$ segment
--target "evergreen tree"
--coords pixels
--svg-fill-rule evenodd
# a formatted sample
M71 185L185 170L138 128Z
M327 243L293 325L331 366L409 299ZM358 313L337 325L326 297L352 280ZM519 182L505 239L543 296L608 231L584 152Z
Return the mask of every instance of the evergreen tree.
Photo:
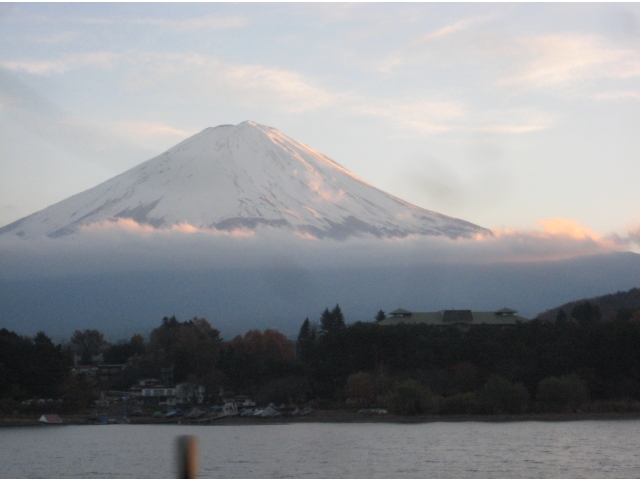
M344 316L338 304L337 304L331 312L332 318L333 316L333 320L334 330L338 330L346 327Z
M320 336L324 336L334 330L333 326L333 317L331 313L328 308L326 308L321 315L320 322Z
M180 322L173 315L170 319L166 317L162 320L162 324L151 332L148 346L146 350L150 355L156 367L160 372L164 369L173 369L174 381L179 382L185 381L190 375L194 375L197 379L202 379L214 373L222 342L219 330L212 328L207 319L195 317L189 321ZM131 342L137 345L141 339L134 337Z
M589 302L585 302L574 306L571 312L571 317L575 319L582 325L590 324L601 320L601 310L597 304L592 304Z
M320 334L324 336L335 333L340 330L346 327L344 316L338 304L337 304L331 312L327 307L323 312L320 321Z
M103 334L99 331L95 329L85 329L84 331L76 330L73 334L71 340L71 344L80 355L82 364L86 365L90 365L94 363L94 356L104 352L108 348L109 344L104 338Z
M296 347L298 357L301 362L306 363L310 360L312 348L315 341L315 330L307 317L301 327L299 334L297 338Z
M384 311L383 310L379 310L376 315L375 317L375 321L378 322L382 321L386 319L386 315Z
M104 359L106 364L125 364L132 357L136 355L143 355L145 352L144 338L139 334L134 334L129 342L123 340L111 345L104 353Z
M308 318L308 316L303 323L300 329L299 334L297 338L297 343L299 344L307 342L309 340L311 332L310 322Z
M310 323L310 342L311 344L315 344L317 337L317 332L318 328L316 323L314 322L315 323Z

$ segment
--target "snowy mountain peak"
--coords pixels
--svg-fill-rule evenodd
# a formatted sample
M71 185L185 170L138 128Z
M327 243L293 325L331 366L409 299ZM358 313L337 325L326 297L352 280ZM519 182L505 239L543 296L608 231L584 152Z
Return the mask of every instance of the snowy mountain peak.
M188 224L199 229L231 230L267 227L284 229L318 238L342 239L355 235L369 234L379 237L404 237L410 234L443 235L453 238L468 237L487 230L467 222L417 207L373 187L324 155L284 135L278 130L249 121L236 125L224 125L203 130L159 155L101 184L1 228L0 234L13 234L24 238L46 236L54 238L72 234L85 225L121 218L127 218L155 228L168 228L180 224Z

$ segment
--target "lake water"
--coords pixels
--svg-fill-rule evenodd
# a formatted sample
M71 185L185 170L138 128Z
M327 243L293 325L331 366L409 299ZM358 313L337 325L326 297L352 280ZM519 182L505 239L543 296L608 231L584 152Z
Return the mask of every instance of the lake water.
M194 426L172 425L53 426L0 428L0 477L67 478L168 478L175 477L175 438L180 435L194 435L199 438L200 458L200 476L231 478L395 478L443 478L566 477L640 478L640 420L537 422L442 422L415 424L372 423L346 424L313 423L227 426L219 425Z

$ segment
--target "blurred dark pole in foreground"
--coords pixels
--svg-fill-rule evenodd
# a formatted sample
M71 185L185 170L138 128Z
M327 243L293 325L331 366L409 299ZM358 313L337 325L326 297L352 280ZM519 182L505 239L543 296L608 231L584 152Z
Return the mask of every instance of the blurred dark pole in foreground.
M177 478L186 479L192 479L197 478L198 472L198 441L196 436L179 436L176 441L177 445Z

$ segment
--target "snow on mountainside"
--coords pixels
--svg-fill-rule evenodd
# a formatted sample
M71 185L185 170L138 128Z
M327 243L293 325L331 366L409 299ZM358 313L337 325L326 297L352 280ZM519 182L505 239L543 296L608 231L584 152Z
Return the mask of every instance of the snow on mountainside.
M403 237L409 234L442 235L452 238L467 237L488 231L476 225L417 207L373 187L320 153L287 137L277 130L248 121L235 126L227 125L207 129L187 139L160 155L137 166L105 182L1 228L0 234L12 234L24 238L47 236L53 238L73 234L83 225L121 218L158 228L166 228L185 223L197 228L231 231L237 229L253 229L264 226L289 229L300 234L341 239L354 235L369 234L379 237Z

